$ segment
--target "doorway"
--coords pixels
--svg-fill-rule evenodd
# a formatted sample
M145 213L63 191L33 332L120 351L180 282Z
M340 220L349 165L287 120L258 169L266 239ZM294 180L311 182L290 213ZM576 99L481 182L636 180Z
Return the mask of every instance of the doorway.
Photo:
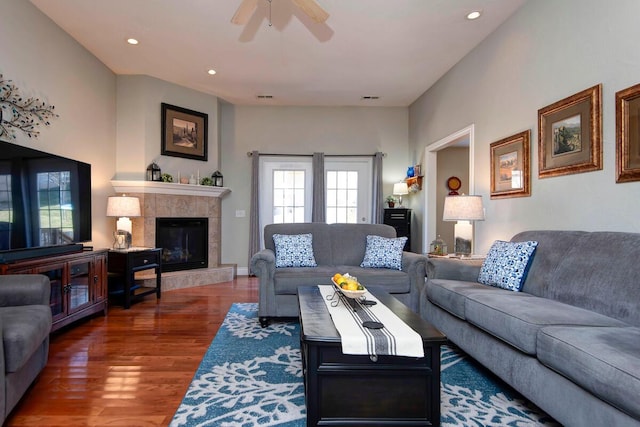
M442 209L445 197L448 193L446 186L446 180L449 175L446 169L446 163L443 158L454 158L460 154L451 155L454 149L468 148L468 182L463 182L462 190L467 194L474 194L474 123L425 147L423 163L425 172L424 177L425 182L423 186L426 190L424 204L423 248L425 253L429 251L430 244L438 235L439 221L442 225ZM451 251L453 246L453 239L448 240L443 236ZM448 227L439 227L445 231ZM439 160L439 151L441 155Z

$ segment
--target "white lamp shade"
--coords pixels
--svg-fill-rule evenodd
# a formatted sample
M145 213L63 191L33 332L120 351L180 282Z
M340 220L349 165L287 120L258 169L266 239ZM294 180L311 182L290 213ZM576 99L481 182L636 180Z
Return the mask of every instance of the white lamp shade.
M129 197L124 195L122 196L113 196L108 198L107 211L106 215L109 217L137 217L141 216L140 203L138 197Z
M399 183L395 183L393 189L393 194L396 195L405 195L409 193L408 187L406 182L401 182Z
M482 201L482 196L470 195L457 195L455 196L447 196L445 199L443 214L443 221L460 221L458 220L471 221L483 220L485 219Z

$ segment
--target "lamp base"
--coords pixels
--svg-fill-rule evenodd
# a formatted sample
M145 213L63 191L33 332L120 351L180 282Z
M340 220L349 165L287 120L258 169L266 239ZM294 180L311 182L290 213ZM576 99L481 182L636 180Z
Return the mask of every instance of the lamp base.
M455 242L454 245L454 250L457 255L466 256L470 256L472 252L472 239L473 231L472 224L468 221L459 221L455 224L454 231Z
M121 250L130 248L132 243L132 237L131 233L130 233L125 230L117 230L114 234L114 238L113 249L117 249Z

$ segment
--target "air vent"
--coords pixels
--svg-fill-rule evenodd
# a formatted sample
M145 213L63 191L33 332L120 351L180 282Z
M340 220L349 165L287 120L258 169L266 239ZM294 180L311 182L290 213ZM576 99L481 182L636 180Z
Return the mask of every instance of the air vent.
M377 100L381 98L378 96L364 96L360 99L365 100Z
M273 96L271 95L257 95L257 98L260 99L273 99Z

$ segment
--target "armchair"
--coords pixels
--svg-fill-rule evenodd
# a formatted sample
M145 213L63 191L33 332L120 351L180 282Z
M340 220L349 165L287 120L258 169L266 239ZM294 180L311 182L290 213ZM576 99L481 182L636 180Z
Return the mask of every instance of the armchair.
M45 275L10 275L0 276L0 424L4 421L45 366L48 358L49 336L52 323L51 309L49 305L50 299L50 281Z

